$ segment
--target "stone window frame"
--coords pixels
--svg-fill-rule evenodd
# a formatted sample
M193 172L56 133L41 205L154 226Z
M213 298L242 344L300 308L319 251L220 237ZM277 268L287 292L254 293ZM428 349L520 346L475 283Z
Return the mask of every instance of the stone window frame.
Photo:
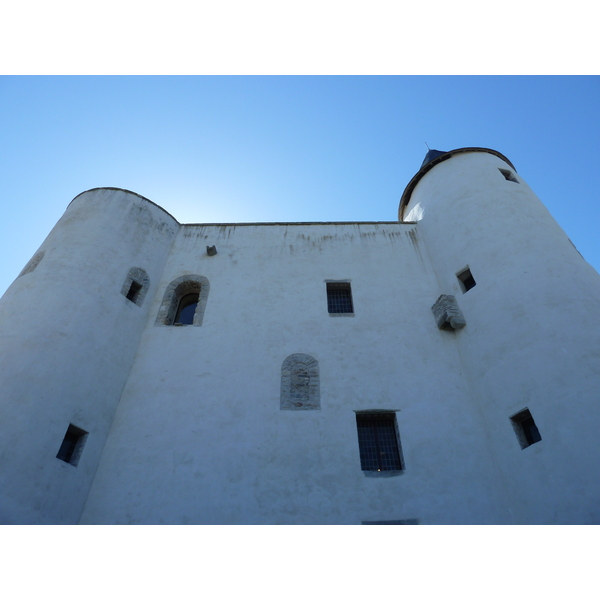
M23 269L17 277L20 277L26 274L34 271L44 257L46 252L42 250L35 253L33 257L31 258Z
M317 359L310 355L302 353L296 353L289 356L283 361L281 371L280 410L320 410L320 384L319 365Z
M142 305L150 285L150 279L147 273L144 269L137 267L132 267L128 272L121 289L121 293L134 304L138 306ZM139 291L135 295L133 299L129 299L128 295L132 285L135 281L140 287Z
M209 281L206 277L195 274L179 276L169 284L166 289L158 313L155 323L156 326L187 326L189 325L175 324L174 322L181 297L191 293L198 293L199 297L192 326L201 326L202 324L207 303L210 287Z

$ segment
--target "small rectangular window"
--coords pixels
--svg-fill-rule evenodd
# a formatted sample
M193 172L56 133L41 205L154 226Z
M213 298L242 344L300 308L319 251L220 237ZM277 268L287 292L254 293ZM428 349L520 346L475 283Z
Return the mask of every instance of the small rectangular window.
M328 312L331 314L350 314L354 313L352 298L351 287L349 282L327 282L327 292Z
M542 439L538 429L530 412L528 409L524 409L511 417L511 421L521 447L523 449L533 444L538 442Z
M70 423L68 428L56 457L57 458L74 466L78 464L88 433Z
M395 413L377 412L356 413L356 416L361 466L362 471L381 472L403 470L403 466Z
M126 296L127 299L135 303L136 302L140 292L142 288L142 285L135 281L132 281L131 285L128 292Z
M474 287L475 287L476 283L472 274L468 267L456 274L459 281L463 293L465 293Z

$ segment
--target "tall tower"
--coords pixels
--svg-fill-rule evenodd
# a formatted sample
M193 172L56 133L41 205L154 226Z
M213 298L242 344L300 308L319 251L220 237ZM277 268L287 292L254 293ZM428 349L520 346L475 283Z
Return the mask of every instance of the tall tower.
M148 308L178 225L175 219L159 207L137 194L114 188L89 190L77 196L31 260L0 301L0 372L2 395L2 417L0 421L0 523L77 523L97 467L119 398L137 348L141 332L148 318Z
M399 220L418 221L418 233L425 243L438 279L441 293L455 296L468 325L454 332L440 331L440 335L453 335L476 401L480 406L483 423L506 490L506 517L517 523L600 523L600 482L597 471L600 460L600 449L596 440L600 426L597 385L600 380L600 338L597 331L600 312L600 277L578 252L508 159L496 151L483 148L462 148L448 152L430 151L400 200Z

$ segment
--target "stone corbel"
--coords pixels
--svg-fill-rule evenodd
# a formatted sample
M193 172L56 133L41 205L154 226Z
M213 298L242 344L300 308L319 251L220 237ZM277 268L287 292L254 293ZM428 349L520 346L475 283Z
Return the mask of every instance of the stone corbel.
M437 300L431 308L435 318L437 325L439 329L450 329L454 330L463 328L466 324L463 314L458 305L454 296L441 294Z

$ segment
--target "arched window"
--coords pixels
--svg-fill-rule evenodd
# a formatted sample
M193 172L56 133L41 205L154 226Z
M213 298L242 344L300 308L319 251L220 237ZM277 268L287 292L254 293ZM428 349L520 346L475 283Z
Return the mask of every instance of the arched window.
M174 280L167 287L154 325L184 325L201 326L207 302L209 291L209 283L207 278L199 275L185 275Z
M122 286L121 293L130 301L138 306L142 305L150 283L149 277L144 269L136 267L132 267L129 271Z
M280 406L280 410L320 410L319 368L317 360L306 354L294 354L287 357L282 364Z

